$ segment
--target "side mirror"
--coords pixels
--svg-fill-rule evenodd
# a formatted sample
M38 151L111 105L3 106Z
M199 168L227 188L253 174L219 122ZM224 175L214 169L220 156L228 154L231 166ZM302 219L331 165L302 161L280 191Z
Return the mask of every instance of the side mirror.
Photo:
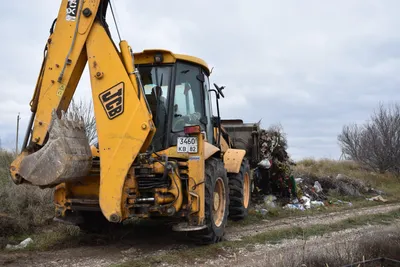
M224 99L224 93L223 95L222 90L226 87L224 86L220 87L216 84L214 82L214 85L220 96L221 95Z

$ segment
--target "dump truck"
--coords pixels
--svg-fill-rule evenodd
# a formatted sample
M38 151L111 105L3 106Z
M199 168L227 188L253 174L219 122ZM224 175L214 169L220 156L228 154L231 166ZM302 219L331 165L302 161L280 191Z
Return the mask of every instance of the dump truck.
M49 37L46 41L44 57L30 104L31 115L21 152L10 166L11 177L15 184L26 184L42 188L54 188L55 218L59 221L76 224L84 230L89 231L102 223L119 224L133 217L144 218L169 217L178 219L172 230L185 232L198 243L207 244L219 242L223 237L228 218L237 220L245 218L249 209L251 184L250 169L258 159L252 157L255 152L234 136L234 132L244 127L252 133L252 127L232 125L221 120L218 102L224 95L223 88L215 84L212 89L209 82L210 70L205 61L194 56L178 54L164 49L148 49L135 53L127 41L121 39L118 46L113 42L106 20L107 10L110 4L108 0L62 0L57 17L52 24ZM82 117L72 116L68 109L86 64L88 66L98 141L94 146L89 144ZM211 95L216 95L217 115L212 112Z

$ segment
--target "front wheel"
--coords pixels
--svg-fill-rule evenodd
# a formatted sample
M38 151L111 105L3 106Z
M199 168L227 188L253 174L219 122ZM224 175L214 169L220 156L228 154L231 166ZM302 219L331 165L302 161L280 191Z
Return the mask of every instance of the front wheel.
M250 167L248 161L245 159L243 159L239 172L240 173L229 173L230 202L229 211L229 218L233 220L239 220L243 219L247 217L250 201L251 190Z
M220 160L215 158L209 158L205 164L205 221L207 228L200 231L191 233L191 237L199 244L210 244L220 242L224 236L229 210L229 189L227 173L224 167L224 163Z

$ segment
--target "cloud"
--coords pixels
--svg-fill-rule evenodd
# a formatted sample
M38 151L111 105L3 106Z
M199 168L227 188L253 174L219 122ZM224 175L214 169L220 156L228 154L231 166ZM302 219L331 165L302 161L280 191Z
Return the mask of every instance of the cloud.
M148 48L164 48L174 52L194 55L204 59L214 69L210 81L226 87L225 92L226 98L220 102L222 116L226 118L241 118L247 122L262 120L263 128L280 122L287 134L291 154L296 160L305 157L326 157L339 158L340 150L336 140L344 124L365 121L380 101L399 101L400 34L398 30L400 21L397 11L400 7L400 3L396 1L338 1L332 2L311 0L301 1L203 1L199 2L177 1L143 1L113 0L122 37L128 41L136 52ZM49 28L58 10L58 2L49 0L36 1L34 7L29 0L15 2L7 2L7 13L2 14L0 26L5 34L1 47L0 89L2 93L0 120L0 137L12 140L14 120L17 112L21 112L26 122L29 116L29 103L41 61L43 45L47 38ZM77 97L90 98L90 84L86 71L77 91ZM110 15L108 20L115 42L118 38Z

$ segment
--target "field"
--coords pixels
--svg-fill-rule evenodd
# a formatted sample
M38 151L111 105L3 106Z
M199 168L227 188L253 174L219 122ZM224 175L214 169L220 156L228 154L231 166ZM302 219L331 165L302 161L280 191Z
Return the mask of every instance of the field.
M203 247L196 247L187 240L184 234L172 232L169 224L155 221L133 221L117 231L99 235L82 234L77 227L56 224L53 220L52 189L40 189L28 186L15 186L8 177L8 167L13 155L2 151L0 159L0 264L7 266L90 266L157 266L161 263L165 266L226 266L230 265L241 266L314 266L335 266L347 264L364 258L387 257L400 260L399 228L400 216L400 191L399 178L390 174L378 174L363 169L352 162L308 159L298 162L294 169L294 176L312 180L334 181L339 175L344 179L349 179L360 188L361 195L347 195L342 190L327 190L328 201L334 202L339 199L353 205L328 205L303 211L283 209L282 207L268 208L268 213L264 214L257 213L257 207L253 206L247 219L239 222L229 222L225 241L215 245ZM29 236L34 242L22 250L10 251L5 249L6 244L17 244ZM378 191L388 202L370 201L365 199L376 195Z

